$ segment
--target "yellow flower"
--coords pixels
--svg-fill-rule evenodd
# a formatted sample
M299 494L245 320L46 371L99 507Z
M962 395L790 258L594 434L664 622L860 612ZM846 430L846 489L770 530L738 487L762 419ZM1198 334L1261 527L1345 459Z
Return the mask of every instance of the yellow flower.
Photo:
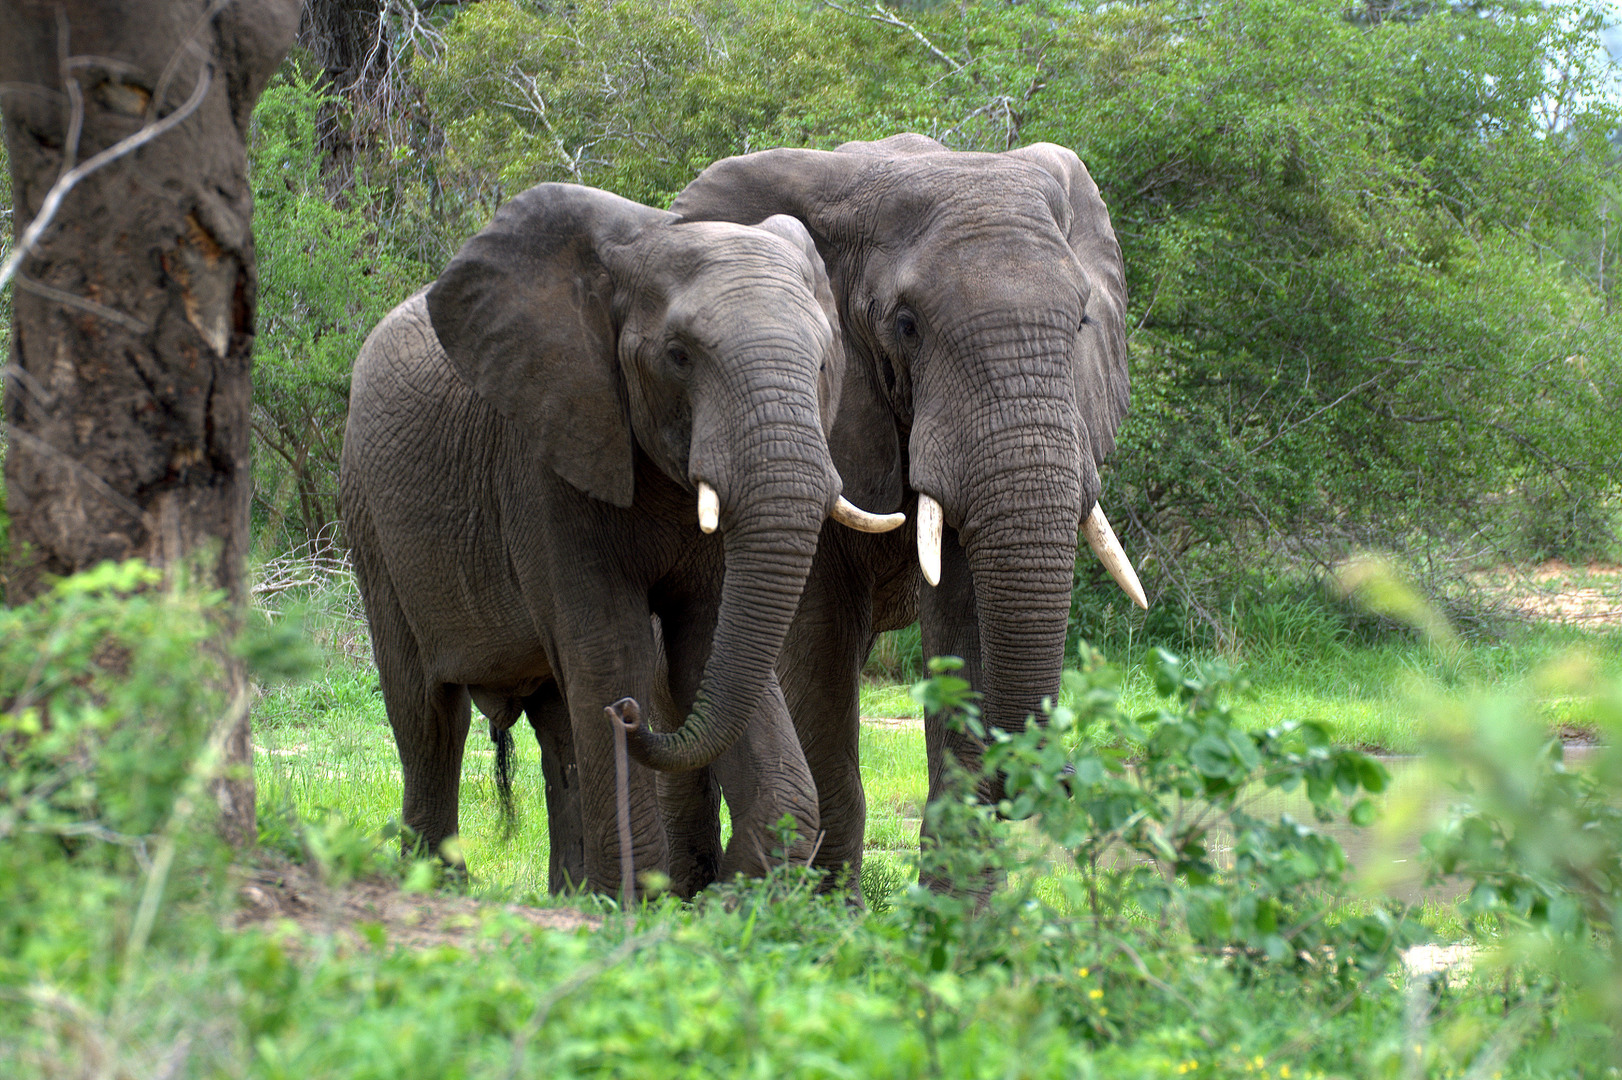
M1290 1069L1288 1065L1281 1065L1279 1072L1279 1077L1283 1080L1289 1080L1291 1073Z
M1104 995L1103 989L1093 988L1088 993L1088 997L1094 1001L1101 999Z
M1084 966L1078 969L1077 972L1078 977L1085 979L1090 975L1090 968Z

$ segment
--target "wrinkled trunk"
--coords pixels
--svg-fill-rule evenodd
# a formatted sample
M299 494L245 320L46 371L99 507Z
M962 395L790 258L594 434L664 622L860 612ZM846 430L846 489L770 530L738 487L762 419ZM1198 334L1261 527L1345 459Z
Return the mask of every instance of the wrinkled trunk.
M728 521L724 519L725 573L713 645L692 712L679 730L666 734L642 728L629 734L628 750L640 763L665 771L684 771L709 765L736 741L759 706L801 595L832 495L829 487L832 470L819 430L787 431L782 427L755 437L773 440L773 466L733 474L747 477L748 502ZM748 451L741 451L736 460L749 460Z
M1042 699L1058 694L1071 599L1076 529L1074 511L1068 507L1043 507L1028 513L1026 520L1006 523L978 533L968 552L979 613L982 651L982 718L989 724L1005 730L1019 730L1028 714L1039 713Z
M1018 730L1030 714L1040 714L1041 701L1058 694L1068 623L1083 480L1073 404L1068 398L1025 398L1018 424L985 422L980 454L969 458L960 480L962 523L959 533L972 577L979 632L980 662L976 689L982 693L981 713L984 723L1005 730ZM979 747L954 747L960 757L978 758ZM1000 784L992 783L985 795L1000 798ZM965 766L976 767L978 760L965 760Z

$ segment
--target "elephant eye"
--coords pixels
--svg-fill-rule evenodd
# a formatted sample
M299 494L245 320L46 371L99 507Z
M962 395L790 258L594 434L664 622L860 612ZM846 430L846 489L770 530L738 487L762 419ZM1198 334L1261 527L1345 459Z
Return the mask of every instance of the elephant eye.
M686 370L691 365L691 357L687 350L679 345L670 345L667 351L667 359L672 366L680 370Z
M897 335L902 339L909 342L916 341L918 337L918 328L915 318L908 312L903 311L897 314L895 323Z
M1092 325L1092 321L1088 315L1085 314L1081 317L1079 325L1083 327Z

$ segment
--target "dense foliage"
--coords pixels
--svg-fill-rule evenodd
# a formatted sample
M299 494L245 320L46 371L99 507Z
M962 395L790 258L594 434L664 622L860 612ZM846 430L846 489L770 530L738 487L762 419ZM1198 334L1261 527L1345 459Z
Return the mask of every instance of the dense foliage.
M1048 139L1079 151L1109 202L1128 266L1134 406L1107 481L1107 501L1165 602L1162 621L1218 627L1239 566L1324 565L1358 542L1423 553L1593 556L1615 551L1622 433L1612 420L1622 396L1614 244L1607 244L1619 106L1597 42L1598 17L1579 5L1346 5L1320 0L1254 0L1213 6L1170 0L1114 4L997 3L869 5L748 0L597 0L565 5L498 0L382 19L388 93L326 97L294 64L260 107L255 172L267 292L259 396L261 519L311 533L328 524L346 365L370 323L422 281L508 196L540 180L587 182L660 206L714 158L782 144L821 147L913 129L956 148L993 150Z
M1019 1077L1613 1077L1622 983L1613 912L1622 823L1603 797L1622 766L1622 698L1575 666L1546 672L1543 692L1583 700L1612 747L1584 781L1525 751L1532 700L1489 698L1456 719L1487 738L1437 763L1472 776L1470 804L1435 833L1436 866L1475 882L1464 906L1483 975L1405 973L1396 951L1423 930L1403 906L1356 894L1339 843L1318 829L1320 816L1368 820L1367 792L1384 787L1384 770L1359 753L1325 744L1307 724L1257 730L1243 722L1243 688L1231 675L1151 654L1156 705L1128 713L1108 667L1067 675L1071 704L1052 710L1051 725L1000 738L991 756L1010 776L1004 822L968 799L943 802L927 859L938 873L999 876L1006 884L987 898L942 896L902 879L875 893L869 914L813 893L817 876L794 865L709 892L692 906L654 901L628 917L604 908L601 928L572 933L539 930L515 911L490 903L441 945L413 943L411 924L348 920L338 895L368 875L419 894L434 887L430 865L398 863L388 841L349 825L340 809L305 825L269 818L270 839L311 865L304 902L329 913L306 926L234 927L224 890L222 855L189 817L221 704L192 689L209 605L162 587L138 567L103 568L10 615L0 661L0 752L18 779L0 794L0 1057L27 1076L721 1075ZM916 696L975 722L967 688L940 665ZM1298 790L1298 819L1258 802L1261 788ZM1461 930L1446 912L1427 924ZM130 721L107 726L109 707Z

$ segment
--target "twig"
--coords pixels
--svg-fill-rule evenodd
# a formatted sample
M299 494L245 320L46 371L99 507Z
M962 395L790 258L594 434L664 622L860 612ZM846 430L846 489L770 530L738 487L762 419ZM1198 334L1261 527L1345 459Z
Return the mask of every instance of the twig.
M49 286L18 271L14 274L13 283L16 288L69 307L81 310L113 323L137 335L143 336L151 332L151 327L139 320L115 309L84 297Z
M68 46L69 42L69 26L65 8L59 6L56 11L58 26L58 68L70 103L69 118L69 130L64 144L62 168L63 173L70 171L76 162L83 125L84 113L82 90L76 76L68 76L69 66Z
M635 882L629 810L629 786L626 740L627 732L637 727L640 721L638 706L633 699L625 698L603 709L614 732L616 796L616 806L621 872L621 908L628 916L633 908Z
M217 719L206 743L196 758L175 803L147 877L125 949L123 979L125 989L129 989L136 960L145 948L178 846L178 836L196 812L204 786L213 777L224 754L225 743L241 721L246 717L252 698L248 685L244 683L237 691L230 705Z
M180 108L154 123L147 125L63 174L48 192L39 210L0 270L0 289L11 280L23 258L31 252L59 209L68 192L85 177L161 136L187 119L201 104L212 82L212 68L206 64L200 73L192 94Z
M232 0L214 0L192 26L172 54L154 87L153 93L148 102L145 122L149 124L155 121L157 112L169 88L169 84L184 53L195 44L197 37Z
M74 457L59 450L43 439L27 431L19 425L11 424L9 431L10 437L35 451L60 460L76 473L95 491L150 531L150 521L146 512L135 503L114 489L92 470Z
M0 378L9 378L16 382L20 388L33 397L41 409L48 413L54 412L56 404L56 396L48 391L38 379L25 369L16 364L0 365Z
M961 72L964 66L934 45L926 36L913 25L899 18L875 1L871 6L878 14L873 15L851 10L832 0L823 0L825 5L850 16L905 30L929 51L932 55L946 64L955 72Z

